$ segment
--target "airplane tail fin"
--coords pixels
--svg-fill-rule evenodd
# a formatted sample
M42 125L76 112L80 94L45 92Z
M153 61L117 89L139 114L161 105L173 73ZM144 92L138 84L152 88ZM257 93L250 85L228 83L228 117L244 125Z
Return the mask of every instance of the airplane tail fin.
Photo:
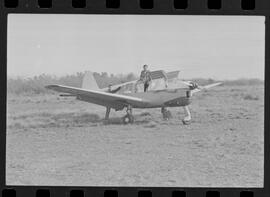
M92 72L88 71L87 71L84 76L83 79L82 84L82 88L84 89L95 90L99 90L100 88L98 86L94 76Z

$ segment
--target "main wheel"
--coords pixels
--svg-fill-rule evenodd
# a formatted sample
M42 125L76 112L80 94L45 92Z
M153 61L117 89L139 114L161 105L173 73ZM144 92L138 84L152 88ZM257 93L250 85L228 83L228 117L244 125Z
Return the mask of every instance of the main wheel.
M188 121L182 120L183 124L185 125L189 125L190 123L190 121Z
M134 121L134 117L130 114L128 114L124 116L123 119L123 123L126 124L133 123Z
M182 121L184 125L189 125L191 122L191 118L184 118Z

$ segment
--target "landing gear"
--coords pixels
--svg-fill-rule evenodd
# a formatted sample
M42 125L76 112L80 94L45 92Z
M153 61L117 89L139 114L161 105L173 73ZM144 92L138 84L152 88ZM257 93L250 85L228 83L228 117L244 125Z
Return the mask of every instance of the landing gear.
M171 112L164 107L162 107L161 110L162 115L164 120L170 120L168 119L172 118L172 116Z
M109 122L109 117L111 109L110 107L106 107L106 112L104 122L104 124L108 124Z
M184 119L182 121L184 125L186 125L190 124L191 120L191 114L189 110L188 106L185 106L183 107L186 115Z
M134 118L133 115L128 114L124 116L123 119L123 123L126 124L133 123L134 122Z
M123 123L126 124L133 123L134 121L134 116L132 114L132 107L129 105L126 110L127 114L121 119L123 119Z
M106 107L106 111L105 120L107 120L108 121L111 108L110 107Z

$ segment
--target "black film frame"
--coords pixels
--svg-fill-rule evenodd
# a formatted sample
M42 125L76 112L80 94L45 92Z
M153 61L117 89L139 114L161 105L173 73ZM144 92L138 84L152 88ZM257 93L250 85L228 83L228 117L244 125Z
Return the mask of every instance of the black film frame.
M270 155L269 102L270 82L269 84L270 64L270 0L222 0L218 4L213 3L209 0L186 0L187 4L183 3L178 4L173 0L121 0L117 1L111 0L42 0L0 0L0 41L1 45L0 54L0 58L1 64L0 69L0 106L1 126L0 141L0 186L1 192L0 196L20 197L47 196L45 197L83 196L100 197L105 196L122 197L127 196L134 197L138 196L143 197L162 197L166 196L189 197L195 196L202 197L206 196L209 197L227 196L236 197L266 197L270 196ZM6 185L5 178L6 130L6 88L7 78L6 74L7 70L7 14L18 13L55 14L140 14L153 15L157 14L166 15L234 15L257 16L265 16L265 96L264 100L265 104L264 133L264 188L205 188L149 187L88 187L30 186L18 186Z

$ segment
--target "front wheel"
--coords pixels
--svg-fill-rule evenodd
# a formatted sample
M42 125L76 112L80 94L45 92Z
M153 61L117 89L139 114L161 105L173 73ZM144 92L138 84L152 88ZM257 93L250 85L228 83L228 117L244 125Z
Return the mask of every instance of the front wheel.
M188 121L182 120L182 122L184 125L188 125L192 122L190 121Z
M191 117L185 117L182 121L184 125L189 125L191 122Z

